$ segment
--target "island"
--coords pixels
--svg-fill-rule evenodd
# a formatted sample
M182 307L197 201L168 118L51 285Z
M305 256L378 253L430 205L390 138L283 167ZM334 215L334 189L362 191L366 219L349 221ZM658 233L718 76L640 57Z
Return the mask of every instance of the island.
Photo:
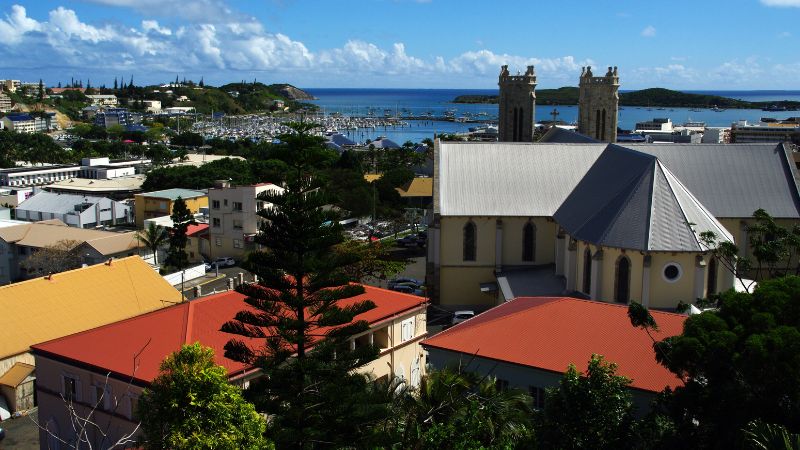
M751 102L720 96L703 94L689 93L661 88L651 88L637 91L623 92L619 94L621 106L711 108L715 107L727 109L764 109L782 111L797 110L800 106L800 102L788 101ZM536 91L536 102L540 105L578 105L579 93L579 87L562 87L557 89L542 89ZM462 95L454 98L453 103L485 104L495 104L499 102L499 95Z

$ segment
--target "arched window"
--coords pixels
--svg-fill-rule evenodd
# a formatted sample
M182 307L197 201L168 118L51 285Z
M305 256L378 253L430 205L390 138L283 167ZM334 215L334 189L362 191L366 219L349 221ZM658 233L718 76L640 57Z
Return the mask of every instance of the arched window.
M524 134L523 129L524 131L525 115L523 109L524 108L519 108L518 125L518 131L519 129L518 137L517 141L521 142L523 139Z
M607 114L605 109L603 109L602 114L601 136L600 140L603 141L607 138L605 136L606 134L606 118Z
M475 261L476 257L476 226L474 222L470 221L464 226L463 233L463 261Z
M532 262L535 260L536 246L536 228L533 222L528 221L525 225L523 229L523 251L522 260L528 262Z
M513 110L512 134L512 142L517 142L518 140L518 119L519 109L515 107Z
M618 258L615 271L615 289L614 298L616 302L628 304L630 300L630 274L631 264L629 258L623 255Z
M601 134L601 115L600 117L601 112L599 109L596 111L595 124L595 138L599 139Z
M591 293L591 281L592 257L590 249L587 247L584 252L583 271L583 292L588 295L592 294Z
M712 257L709 263L708 268L707 291L706 295L708 296L717 293L717 264L716 259Z

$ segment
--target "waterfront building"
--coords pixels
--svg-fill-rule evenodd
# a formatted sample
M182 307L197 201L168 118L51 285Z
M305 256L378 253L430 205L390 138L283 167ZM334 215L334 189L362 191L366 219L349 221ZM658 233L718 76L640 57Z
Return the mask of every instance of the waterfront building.
M730 142L735 143L781 142L790 142L800 146L800 118L795 118L798 120L794 120L762 122L751 124L746 121L742 121L732 124L730 135Z
M578 132L602 142L616 142L618 123L619 98L618 91L620 87L617 67L609 67L605 76L595 77L592 72L591 67L585 67L582 72L579 83L579 103Z
M499 142L533 142L535 127L535 113L536 99L535 90L537 81L534 66L528 66L524 75L509 75L508 65L502 65L498 83L500 89L499 106Z

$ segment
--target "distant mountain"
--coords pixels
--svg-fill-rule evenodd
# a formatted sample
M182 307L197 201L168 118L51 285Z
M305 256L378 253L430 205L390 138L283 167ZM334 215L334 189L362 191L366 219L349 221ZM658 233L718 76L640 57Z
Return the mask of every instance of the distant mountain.
M750 102L714 95L688 93L661 88L651 88L642 90L620 93L620 105L625 106L681 107L692 107L707 108L715 106L728 109L757 109L775 105L797 108L800 102L783 101L775 102ZM579 97L579 87L564 87L556 89L544 89L535 91L537 104L546 105L577 105ZM453 103L484 103L489 104L498 103L500 97L496 95L464 95L454 98Z

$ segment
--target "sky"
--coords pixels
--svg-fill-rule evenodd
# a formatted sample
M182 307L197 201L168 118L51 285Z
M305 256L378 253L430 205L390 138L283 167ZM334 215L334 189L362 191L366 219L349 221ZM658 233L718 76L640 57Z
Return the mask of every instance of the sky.
M292 84L306 88L496 88L500 64L508 64L513 72L535 64L540 89L576 85L582 66L618 66L623 90L659 87L688 90L800 90L800 0L673 0L660 2L636 0L245 0L0 0L0 79L43 80L49 85L76 79L91 79L92 86L113 84L114 77L133 77L136 85L162 83L180 77L217 85L242 80Z

